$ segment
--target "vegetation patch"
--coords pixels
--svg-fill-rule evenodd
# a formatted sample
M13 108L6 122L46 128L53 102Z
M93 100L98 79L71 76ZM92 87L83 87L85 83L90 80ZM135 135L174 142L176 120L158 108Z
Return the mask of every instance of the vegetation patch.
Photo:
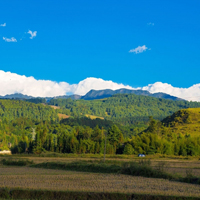
M74 171L86 172L103 173L119 173L121 169L122 168L118 165L111 165L104 163L88 163L83 161L79 161L77 162L66 163L62 163L50 162L42 163L31 165L31 167L42 168L54 169L58 169Z
M155 178L160 178L172 180L170 179L176 179L176 177L170 174L166 173L163 169L159 168L155 169L151 167L148 163L148 161L146 161L144 162L138 163L134 162L124 163L124 164L121 169L121 171L120 173L129 175L138 176L148 177Z
M114 173L131 175L135 176L139 176L157 178L171 179L175 179L175 177L167 173L160 169L155 169L151 167L149 161L135 162L125 162L125 163L121 165L120 163L116 164L100 163L81 161L77 161L79 162L64 163L48 162L31 165L31 167L41 168L56 169L85 172L104 173Z
M156 195L136 194L132 194L112 193L108 193L88 192L80 192L62 191L58 191L38 190L33 190L13 189L7 189L2 188L1 190L0 188L0 198L7 199L34 199L41 200L39 199L45 200L49 200L53 199L58 200L63 200L67 199L74 200L94 200L92 199L101 200L107 200L105 199L114 200L128 200L132 199L137 200L196 200L200 198L192 197L186 197L166 196Z
M150 166L150 161L148 160L142 160L138 162L122 162L124 163L109 161L105 163L100 162L102 163L91 161L80 161L68 163L56 162L48 162L30 165L32 167L50 169L57 169L73 171L85 172L102 173L110 173L123 174L135 176L139 176L151 178L160 178L177 181L195 184L200 184L200 178L193 175L191 171L186 172L186 177L182 177L179 175L173 175L168 173L164 171L164 165L161 164L163 163L158 163L158 165L154 167Z
M13 166L24 166L33 164L33 161L31 161L27 159L14 159L10 158L12 159L8 158L10 159L2 159L0 163L4 164L2 165Z

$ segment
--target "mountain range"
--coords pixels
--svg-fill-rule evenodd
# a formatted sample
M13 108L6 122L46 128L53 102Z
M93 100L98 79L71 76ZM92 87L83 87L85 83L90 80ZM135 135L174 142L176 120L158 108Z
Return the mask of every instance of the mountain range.
M153 97L160 98L177 101L183 100L185 100L168 94L159 92L160 93L153 93L153 94L145 90L136 90L126 89L122 88L124 89L113 90L109 89L101 90L91 90L83 96L74 94L72 95L68 95L52 97L47 97L45 98L41 97L37 97L38 98L46 99L47 102L52 99L58 99L58 98L62 99L66 99L70 98L74 100L82 99L85 100L90 100L107 98L113 96L111 95L120 94L134 94L138 95L149 96ZM20 93L14 93L16 94L11 94L3 96L0 96L0 99L17 99L22 100L31 99L35 99L36 97L28 96L29 95L24 95Z

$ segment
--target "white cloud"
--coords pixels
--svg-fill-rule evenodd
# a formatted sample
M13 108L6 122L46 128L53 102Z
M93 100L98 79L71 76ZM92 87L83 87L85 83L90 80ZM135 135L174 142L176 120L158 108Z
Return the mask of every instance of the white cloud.
M147 23L148 26L154 26L155 24L151 22Z
M48 80L37 80L33 77L28 77L9 72L5 72L1 70L0 71L0 86L1 84L0 91L0 95L3 95L16 93L20 93L33 96L35 97L39 96L43 97L50 96L64 95L68 92L71 92L71 88L74 88L67 83L63 82L58 83Z
M31 35L30 39L34 39L32 38L36 37L37 33L37 31L32 32L30 29L27 33Z
M133 49L130 50L129 53L135 53L136 54L141 53L147 50L148 48L147 49L146 45L142 45L144 46L138 46L137 48ZM149 50L150 50L150 49L149 48Z
M109 89L116 90L121 88L134 89L131 86L120 84L110 81L106 81L100 78L87 78L82 81L79 82L76 87L74 91L75 94L78 94L83 95L90 91L92 89L98 90Z
M9 38L3 37L3 41L4 40L7 42L17 42L16 38L13 37Z
M157 82L153 84L149 84L148 86L142 87L142 90L146 90L150 92L150 93L154 93L161 92L174 96L190 101L200 101L200 83L198 84L196 84L188 88L183 88L173 87L171 84L159 82Z
M6 23L2 24L0 24L1 27L5 27L6 25Z
M81 81L77 84L70 84L66 82L56 82L49 80L38 80L33 77L27 77L23 75L19 75L15 73L7 72L0 70L0 95L3 96L7 94L21 93L25 95L28 95L36 97L50 97L62 95L66 95L68 93L84 95L92 89L99 90L106 89L110 89L114 90L122 88L133 89L140 89L149 91L151 93L163 92L164 93L191 101L200 101L200 83L192 86L188 88L182 88L174 87L167 83L157 82L153 84L146 86L138 88L134 88L130 86L113 82L114 81L107 81L100 78L87 78Z
M71 85L66 82L56 82L48 80L37 80L33 77L28 77L9 72L5 72L1 70L0 71L0 95L12 94L16 93L20 93L36 97L38 96L43 97L50 97L55 96L64 95L67 93L71 93L76 94L83 95L90 91L92 89L100 90L103 89L113 89L113 90L121 88L127 88L131 89L131 87L130 86L126 86L122 84L115 83L111 81L106 81L102 79L94 78L86 78L85 80L81 81L77 84L71 84Z

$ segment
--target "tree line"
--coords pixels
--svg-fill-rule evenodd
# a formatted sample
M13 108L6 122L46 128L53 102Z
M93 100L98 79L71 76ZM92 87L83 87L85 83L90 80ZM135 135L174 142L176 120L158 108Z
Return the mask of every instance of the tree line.
M75 125L71 126L65 123L50 123L46 121L38 123L32 124L32 128L28 129L25 125L23 135L18 136L18 142L11 148L13 153L23 153L25 152L39 154L46 151L61 153L89 154L103 154L105 146L105 139L106 141L106 154L125 154L129 155L143 153L148 155L157 153L171 155L180 155L185 156L189 155L193 156L200 155L200 136L191 137L189 134L184 135L180 133L178 134L170 131L170 127L166 127L161 122L150 117L150 121L148 129L131 137L124 137L123 133L117 125L113 124L109 127L104 128L97 125L93 128L89 126Z

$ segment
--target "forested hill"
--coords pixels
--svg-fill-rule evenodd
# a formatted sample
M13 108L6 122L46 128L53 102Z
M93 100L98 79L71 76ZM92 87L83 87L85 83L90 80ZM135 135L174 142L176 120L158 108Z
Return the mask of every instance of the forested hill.
M200 108L189 108L187 109L179 110L172 115L167 117L163 120L162 119L162 124L166 127L168 127L169 131L170 132L178 134L188 135L195 136L200 136Z
M58 119L58 117L56 111L49 106L47 106L40 104L36 104L20 100L0 100L0 119L2 120L6 119L8 121L21 117L30 118L28 119L37 120L52 120L54 121Z
M63 113L71 116L78 117L84 116L90 114L88 115L93 115L97 116L102 117L109 120L126 125L135 124L139 122L148 122L149 116L153 116L153 118L161 120L166 117L181 109L192 107L195 108L200 107L200 103L196 102L178 101L169 100L146 96L131 94L117 94L106 99L96 100L83 100L61 99L51 99L49 103L51 105L55 105L61 107Z

